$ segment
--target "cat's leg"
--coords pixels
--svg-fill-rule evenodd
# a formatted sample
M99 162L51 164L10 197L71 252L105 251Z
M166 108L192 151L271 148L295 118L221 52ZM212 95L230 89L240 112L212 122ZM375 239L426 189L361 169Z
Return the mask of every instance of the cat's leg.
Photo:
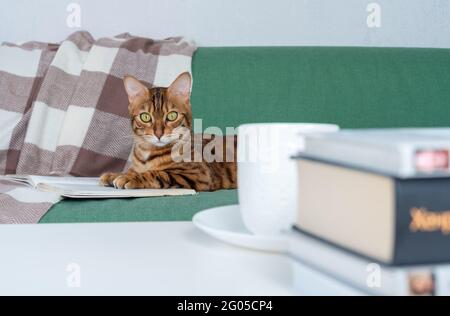
M113 181L119 176L124 174L122 173L113 173L109 172L101 175L99 179L100 184L104 186L114 186L113 183Z
M171 184L171 180L166 171L148 171L143 173L139 173L132 171L120 175L113 180L113 186L118 189L155 189L168 188L172 187Z
M118 176L113 182L113 187L120 189L137 189L150 188L154 189L169 188L181 188L194 189L198 191L207 191L211 190L210 181L207 177L201 174L201 170L192 169L188 171L172 170L165 170L149 171L142 173L131 172Z

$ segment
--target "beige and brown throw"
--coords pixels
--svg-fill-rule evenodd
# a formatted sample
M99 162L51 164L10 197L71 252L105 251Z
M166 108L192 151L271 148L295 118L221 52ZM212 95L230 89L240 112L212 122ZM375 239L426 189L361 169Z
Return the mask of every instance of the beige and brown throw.
M126 168L132 145L132 134L127 107L128 101L122 82L123 75L131 75L145 82L150 86L168 86L180 73L191 70L191 60L196 46L180 37L156 40L124 34L109 38L94 39L88 32L76 32L58 44L31 42L20 44L3 43L0 48L0 174L29 174L52 175L97 176L106 171L121 171ZM53 194L40 192L5 180L0 180L0 223L36 223L60 197Z

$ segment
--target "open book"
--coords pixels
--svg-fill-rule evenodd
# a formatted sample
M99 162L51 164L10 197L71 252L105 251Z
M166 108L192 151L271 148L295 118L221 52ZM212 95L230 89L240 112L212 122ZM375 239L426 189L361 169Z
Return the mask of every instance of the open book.
M184 195L191 195L196 194L196 190L175 188L171 189L116 189L112 187L105 187L99 184L99 178L79 177L67 177L45 176L23 175L7 175L5 176L1 176L0 179L6 179L10 181L18 182L37 189L37 190L56 193L64 197L73 198L116 198L139 197L152 197L161 196Z

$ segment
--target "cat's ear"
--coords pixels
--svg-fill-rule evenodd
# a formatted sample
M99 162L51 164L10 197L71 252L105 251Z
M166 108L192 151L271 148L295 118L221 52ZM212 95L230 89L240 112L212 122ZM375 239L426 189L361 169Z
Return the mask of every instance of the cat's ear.
M172 84L168 87L168 91L169 95L179 98L183 99L185 101L189 99L191 86L191 76L189 72L185 72L181 74L171 83Z
M130 103L134 101L137 97L142 97L147 96L149 95L148 88L137 79L131 76L125 76L123 80L124 82L125 89L127 93L128 97Z

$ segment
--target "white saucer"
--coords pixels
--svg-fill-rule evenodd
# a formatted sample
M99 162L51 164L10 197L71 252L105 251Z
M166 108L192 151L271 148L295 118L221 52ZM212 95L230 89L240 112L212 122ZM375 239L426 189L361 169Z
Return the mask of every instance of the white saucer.
M283 252L287 250L288 243L286 237L282 236L268 236L254 235L246 229L243 223L238 205L230 205L226 206L213 208L202 211L194 215L193 220L193 224L206 233L220 240L237 246L259 250L277 252Z

